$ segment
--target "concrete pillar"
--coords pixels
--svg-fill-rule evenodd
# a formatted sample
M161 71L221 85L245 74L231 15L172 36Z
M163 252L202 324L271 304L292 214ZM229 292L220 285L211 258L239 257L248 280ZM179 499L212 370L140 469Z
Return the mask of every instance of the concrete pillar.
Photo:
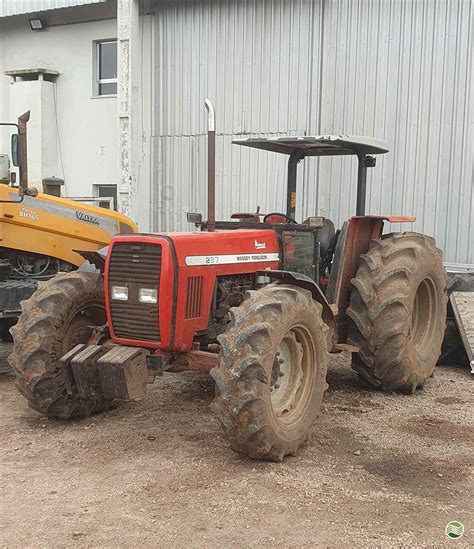
M117 7L118 72L118 94L119 172L118 195L118 210L136 220L138 216L136 167L137 155L134 151L137 141L137 122L138 86L133 85L135 74L139 67L140 52L139 29L140 22L139 17L139 0L118 0Z

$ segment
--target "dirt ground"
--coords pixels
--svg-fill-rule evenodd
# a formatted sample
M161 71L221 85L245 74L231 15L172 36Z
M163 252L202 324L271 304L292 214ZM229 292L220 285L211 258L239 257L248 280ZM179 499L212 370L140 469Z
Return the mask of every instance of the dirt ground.
M323 413L314 427L313 441L296 457L279 464L254 462L230 452L209 407L213 394L212 380L199 374L165 375L150 388L146 397L87 420L67 422L45 419L30 409L16 391L11 376L0 376L0 422L1 442L0 543L1 547L276 547L474 547L473 479L472 474L474 439L474 380L467 369L439 368L422 393L412 396L388 395L364 388L349 368L348 360L340 354L331 359ZM443 530L450 520L459 520L465 525L465 535L457 541L447 539Z

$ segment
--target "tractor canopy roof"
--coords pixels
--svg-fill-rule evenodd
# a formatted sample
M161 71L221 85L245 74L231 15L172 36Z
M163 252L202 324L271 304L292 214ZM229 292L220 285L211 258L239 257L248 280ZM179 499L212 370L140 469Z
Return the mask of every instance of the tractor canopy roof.
M336 135L322 135L320 136L306 136L267 138L250 138L234 140L234 144L290 155L294 153L300 153L301 156L322 156L345 155L361 155L384 154L389 151L387 143L380 139L362 136Z

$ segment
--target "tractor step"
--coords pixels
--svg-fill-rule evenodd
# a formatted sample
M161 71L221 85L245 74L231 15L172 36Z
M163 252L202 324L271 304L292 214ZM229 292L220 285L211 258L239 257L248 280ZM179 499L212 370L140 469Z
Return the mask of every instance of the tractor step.
M340 352L357 353L360 351L359 347L354 345L343 343L335 343L332 348L332 352Z
M149 373L146 359L147 351L141 348L121 346L117 345L111 348L98 345L91 345L79 344L61 358L60 362L64 375L67 393L71 395L77 392L81 398L90 398L95 395L102 394L105 399L129 400L143 396L145 392L145 386L149 379Z
M453 292L450 297L450 302L452 306L457 326L467 355L470 362L471 371L474 375L474 292Z

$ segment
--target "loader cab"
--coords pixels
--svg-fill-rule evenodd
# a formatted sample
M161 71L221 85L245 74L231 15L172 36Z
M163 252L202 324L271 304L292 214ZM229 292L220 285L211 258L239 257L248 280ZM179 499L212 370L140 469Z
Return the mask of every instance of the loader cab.
M19 135L16 133L11 135L11 154L12 162L13 166L18 167L20 166L20 156L21 158L20 151L20 142Z
M36 188L29 188L28 183L27 137L27 126L30 116L29 110L18 117L17 123L0 122L0 127L12 127L16 128L17 132L12 134L11 139L11 162L13 166L18 168L19 176L18 188L19 200L15 200L1 201L8 203L17 203L22 202L24 196L36 197L38 193ZM9 171L9 159L8 161L8 171L9 173L8 180L4 177L2 183L15 185L16 181L16 173ZM4 160L5 167L7 165L7 161Z
M0 153L0 184L5 185L14 185L16 181L16 173L10 170L13 167L18 167L20 162L19 157L19 137L17 133L13 133L11 137L11 148L10 155L6 153Z

